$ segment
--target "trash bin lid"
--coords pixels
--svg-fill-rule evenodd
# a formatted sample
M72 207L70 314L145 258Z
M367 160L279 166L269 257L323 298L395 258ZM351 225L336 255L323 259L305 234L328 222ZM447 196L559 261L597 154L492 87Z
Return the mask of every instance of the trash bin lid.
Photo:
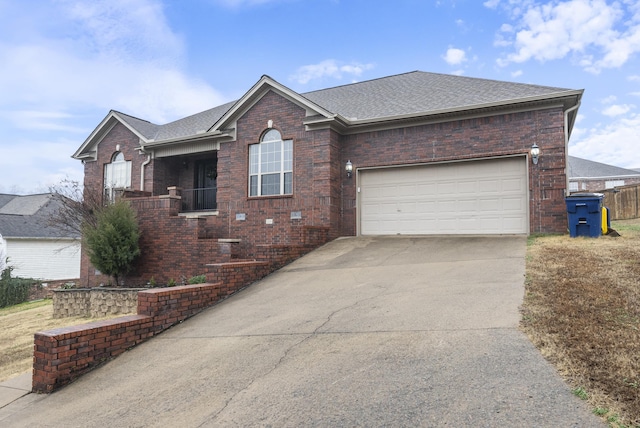
M574 193L576 194L571 194L565 198L604 198L604 194L602 193Z

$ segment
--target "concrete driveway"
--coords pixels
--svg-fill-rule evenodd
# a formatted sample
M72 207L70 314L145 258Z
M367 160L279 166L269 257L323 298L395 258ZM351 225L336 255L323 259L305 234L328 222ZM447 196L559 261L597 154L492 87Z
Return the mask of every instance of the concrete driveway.
M225 301L123 355L50 396L30 394L0 410L0 425L10 427L97 427L340 426L531 426L593 427L604 425L578 400L518 328L520 304L523 296L525 237L392 237L384 238L344 238L328 244Z

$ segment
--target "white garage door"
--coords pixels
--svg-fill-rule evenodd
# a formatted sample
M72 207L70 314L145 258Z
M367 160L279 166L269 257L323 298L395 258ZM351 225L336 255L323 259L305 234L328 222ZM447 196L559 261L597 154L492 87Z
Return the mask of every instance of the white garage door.
M528 196L525 157L464 162L426 166L388 168L362 171L360 175L360 231L362 235L412 234L519 234L528 232L527 210Z

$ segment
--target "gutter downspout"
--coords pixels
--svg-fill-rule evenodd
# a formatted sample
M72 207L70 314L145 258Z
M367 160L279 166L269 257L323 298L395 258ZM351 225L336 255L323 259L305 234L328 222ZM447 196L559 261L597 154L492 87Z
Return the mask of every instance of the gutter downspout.
M147 159L146 161L142 163L141 167L140 178L140 191L144 191L145 172L145 168L151 161L153 157L152 154L154 153L152 152L147 155ZM141 154L146 154L145 148L141 148L140 150Z
M568 159L568 155L569 157L568 150L569 137L568 122L568 115L573 111L578 109L581 105L581 101L578 101L576 105L568 109L564 113L564 119L565 153L565 164L566 162L565 171L566 182L565 191L565 197L569 195L569 182Z

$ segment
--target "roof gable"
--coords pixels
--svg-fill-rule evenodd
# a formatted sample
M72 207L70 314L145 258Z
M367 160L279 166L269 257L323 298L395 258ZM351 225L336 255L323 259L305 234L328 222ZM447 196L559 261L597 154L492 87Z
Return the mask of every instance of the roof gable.
M231 128L235 128L235 121L240 117L268 92L272 91L287 99L305 109L307 116L318 116L326 118L335 118L337 115L326 109L318 104L298 93L279 83L267 75L263 75L259 81L237 101L233 105L208 131L217 130L222 131Z
M158 126L147 121L142 120L126 114L111 110L72 156L73 158L83 160L95 160L96 152L96 147L100 142L116 124L120 123L126 127L137 136L142 141L149 141L152 137L157 132Z

